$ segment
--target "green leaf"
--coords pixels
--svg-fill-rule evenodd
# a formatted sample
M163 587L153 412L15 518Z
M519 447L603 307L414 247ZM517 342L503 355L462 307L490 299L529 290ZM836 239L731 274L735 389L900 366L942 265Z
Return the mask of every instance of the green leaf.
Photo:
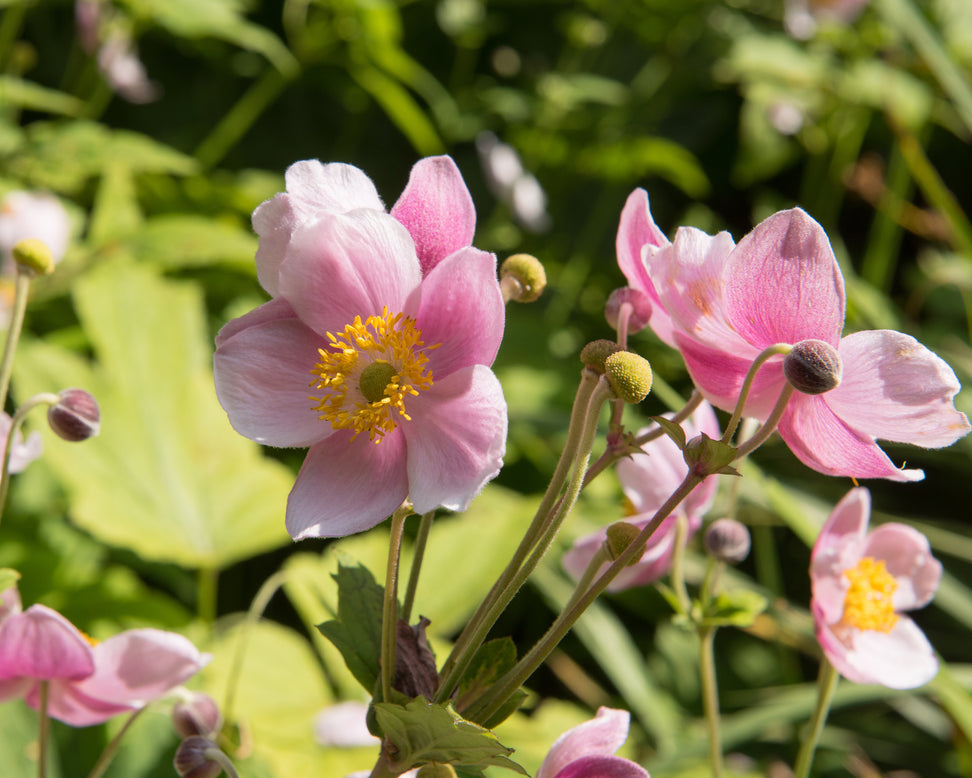
M513 750L503 746L490 731L464 719L448 704L433 704L420 697L403 706L387 703L374 704L375 715L386 737L396 748L396 766L405 769L432 762L466 766L501 766L523 775L527 774L523 768L509 758Z
M35 83L11 76L0 76L0 103L7 106L30 110L70 116L77 116L83 108L84 103L77 98L62 92L39 85Z
M148 260L167 269L204 266L215 264L231 264L249 272L255 267L253 260L257 246L257 240L250 230L235 224L216 221L210 218L180 214L156 217L145 223L141 229L122 243L138 260Z
M677 423L663 416L651 416L650 418L657 423L668 436L673 440L680 450L684 451L686 444L686 436L682 427Z
M74 285L74 299L84 332L88 335L97 360L93 365L66 349L42 342L24 343L18 356L15 375L18 397L75 385L91 391L101 406L101 435L81 444L68 444L46 430L45 462L52 467L68 491L74 521L101 541L131 549L147 559L173 562L192 567L219 568L286 542L282 513L293 477L287 468L262 456L259 448L233 431L217 401L210 367L211 349L205 327L200 289L190 284L163 281L145 266L106 264Z
M333 576L338 585L338 619L318 625L318 630L338 648L344 658L349 670L369 693L373 691L380 672L382 621L384 590L375 581L369 570L362 566L348 567L340 565L337 574Z
M667 180L692 197L702 197L710 191L710 183L697 158L686 148L668 139L652 137L640 137L608 144L590 146L579 151L577 155L577 166L581 172L613 181L629 182L641 179L649 175L656 175Z
M710 626L726 626L747 627L752 625L755 621L756 617L766 609L768 602L764 596L754 591L745 589L737 589L726 592L722 592L713 599L703 617L703 624Z
M500 678L516 664L517 650L515 644L509 636L484 643L476 652L465 675L460 681L455 703L456 707L461 710L466 708L480 695L488 690ZM509 717L523 703L527 695L519 689L495 714L485 721L477 722L491 729Z
M425 156L439 154L444 151L444 146L433 124L419 105L407 90L396 80L388 76L375 67L367 66L358 66L351 71L351 75L360 86L369 93L408 140L419 154Z
M21 578L21 574L16 570L9 568L0 568L0 593L1 593L16 585L17 581Z

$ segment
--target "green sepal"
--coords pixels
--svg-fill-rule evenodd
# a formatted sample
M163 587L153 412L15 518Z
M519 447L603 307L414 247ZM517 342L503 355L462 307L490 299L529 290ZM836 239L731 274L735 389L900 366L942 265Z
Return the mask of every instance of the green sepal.
M650 418L659 425L668 437L672 439L680 450L684 452L687 442L686 435L682 427L677 423L668 418L661 416L651 416Z
M697 437L688 442L683 449L683 456L688 467L699 476L705 476L722 473L739 475L737 471L729 466L735 459L738 453L738 449L731 445L709 437L703 432Z
M739 589L726 592L722 592L711 601L702 619L702 625L707 626L723 626L750 627L755 621L757 616L767 608L768 602L764 596L754 591L746 589Z

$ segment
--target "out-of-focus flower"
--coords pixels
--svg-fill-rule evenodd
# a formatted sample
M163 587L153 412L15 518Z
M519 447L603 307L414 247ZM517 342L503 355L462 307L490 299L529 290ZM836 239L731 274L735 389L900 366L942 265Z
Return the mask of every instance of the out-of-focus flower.
M279 294L279 270L294 235L301 227L329 214L340 214L363 208L385 213L385 208L370 178L358 168L342 163L323 164L316 159L295 162L285 173L286 192L278 194L255 209L252 220L259 242L256 258L258 279L266 291L275 297ZM413 166L408 183L390 213L407 229L424 276L454 251L471 246L476 217L473 202L460 172L452 159L446 155L422 159Z
M507 205L518 223L530 232L539 233L547 231L552 224L547 209L547 197L541 185L534 175L524 169L519 155L513 147L500 141L494 133L485 130L477 136L476 145L487 184L496 198Z
M41 681L49 682L48 714L72 726L89 726L103 722L117 714L137 709L162 696L192 676L208 663L210 655L200 653L190 641L182 635L155 629L133 629L95 643L60 614L45 606L35 604L25 611L13 610L0 623L0 701L21 697L33 708L38 709Z
M617 472L630 514L626 522L641 530L650 522L656 510L663 505L686 476L688 469L681 451L671 438L664 435L644 445L644 454L635 454L617 463ZM640 560L622 570L608 586L608 591L618 591L648 584L664 576L670 568L674 548L675 532L679 516L684 517L690 536L700 529L703 516L713 502L717 484L715 479L705 479L659 527L648 540L645 551ZM602 529L576 541L563 558L564 568L578 580L607 537L607 529ZM682 426L689 440L702 432L714 438L719 438L719 427L713 409L704 402ZM652 425L638 431L640 435L658 427ZM598 575L608 566L605 562Z
M693 228L680 228L672 245L655 228L644 198L639 222L622 214L623 239L619 233L619 264L632 284L656 300L650 324L661 339L680 350L696 387L718 408L733 410L751 362L771 344L792 344L804 356L829 349L838 370L836 388L821 394L794 394L779 423L779 433L796 456L808 466L824 474L909 481L922 479L922 470L898 470L876 443L876 438L934 448L949 446L971 430L966 416L954 408L953 398L961 387L948 364L908 335L888 330L858 332L841 338L845 304L843 280L829 242L821 226L799 208L776 213L760 224L736 246L725 231L713 237ZM745 414L765 421L785 385L783 357L769 359L757 373L745 405ZM642 240L644 263L638 262L633 252Z
M48 193L16 190L7 194L0 203L0 255L2 262L1 274L8 275L14 271L13 247L22 240L37 239L46 244L55 262L59 262L67 250L71 229L68 214L57 197Z
M368 704L357 701L345 701L325 708L315 715L313 724L315 739L320 745L346 748L377 745L380 741L368 730L367 723Z
M915 529L899 523L887 523L867 532L870 513L870 494L865 488L854 488L840 501L823 527L814 547L811 558L812 608L818 640L827 658L842 676L857 683L874 683L897 689L915 688L931 680L937 673L937 659L925 636L910 618L901 612L925 606L933 597L942 575L942 566L931 554L927 539Z
M112 32L100 46L97 55L99 69L112 90L127 101L136 104L143 104L155 101L161 96L161 90L159 84L149 79L145 67L139 57L136 45L128 35L120 32Z
M97 401L90 393L81 389L71 388L63 390L59 393L60 401L48 408L48 422L52 430L62 439L72 442L79 442L97 435L100 430L100 411Z
M172 718L174 728L181 737L186 738L195 736L210 737L215 736L219 731L222 725L222 716L218 706L211 696L202 692L192 691L182 688L177 702L173 705Z
M773 103L767 109L769 121L780 134L787 135L794 135L801 130L805 122L805 115L803 110L792 102L780 100Z
M227 324L218 335L215 363L216 392L236 431L258 442L279 447L311 447L288 501L286 526L293 537L342 536L368 529L388 517L408 496L419 514L440 506L461 511L501 467L507 424L506 406L499 382L489 367L497 354L504 327L504 305L496 275L496 256L468 247L452 252L424 275L410 234L397 219L368 207L342 214L328 213L287 235L286 254L272 277L278 298Z
M807 40L812 38L820 22L829 22L848 25L858 17L869 0L786 0L784 7L784 27L791 36L799 40Z
M631 715L627 711L601 707L594 718L567 731L555 741L536 774L536 778L591 778L598 775L607 778L648 778L649 774L642 767L631 761L614 755L627 738Z
M9 464L9 472L13 474L20 473L32 462L40 457L43 451L43 441L37 432L30 433L25 440L22 434L18 429L13 438ZM12 420L8 414L0 412L0 453L2 451L10 431Z

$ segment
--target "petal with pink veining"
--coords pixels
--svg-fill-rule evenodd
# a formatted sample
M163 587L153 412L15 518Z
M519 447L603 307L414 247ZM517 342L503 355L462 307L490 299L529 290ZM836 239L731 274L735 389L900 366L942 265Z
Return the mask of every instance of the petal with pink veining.
M879 330L854 333L842 339L838 350L843 366L843 379L840 385L827 394L827 403L846 424L860 432L880 439L910 443L927 448L936 448L950 445L970 431L968 417L955 409L954 398L961 387L952 369L941 359L909 335L889 330Z
M614 756L585 756L569 764L556 774L555 778L649 778L649 774L644 768L629 760Z
M408 480L411 499L417 513L424 513L441 506L451 510L465 510L484 485L500 471L505 450L507 427L507 407L499 381L488 367L473 364L436 381L432 388L411 399L407 406L413 421L404 424L402 430L407 440Z
M412 237L423 273L426 274L441 261L456 250L471 245L475 229L476 217L474 204L460 172L450 156L437 156L422 159L412 167L408 183L391 211L392 215L407 228Z
M844 290L842 276L828 239L820 225L799 208L771 215L739 242L727 261L725 300L731 322L743 337L761 349L778 342L794 343L807 339L819 339L837 347L844 321Z
M404 435L397 429L385 435L379 444L371 442L366 433L359 434L352 442L350 431L341 431L310 448L288 500L286 516L286 528L295 540L307 537L340 537L370 529L388 517L405 499L408 489Z
M895 611L909 610L922 607L931 601L939 585L942 573L942 564L932 556L927 538L916 529L899 523L888 523L878 527L869 534L862 555L885 561L886 570L895 578L897 585L893 597Z
M102 723L115 716L133 710L133 706L105 701L89 697L78 690L76 682L62 680L50 681L48 705L48 714L53 718L75 727L91 726ZM24 697L25 702L34 709L39 709L40 700L39 685L35 683Z
M282 298L275 298L242 315L229 321L218 332L215 339L215 343L217 347L234 335L252 326L280 319L295 319L296 315L287 301Z
M328 422L319 420L314 408L311 371L319 359L318 349L325 344L320 337L295 318L273 320L244 329L221 344L214 354L214 375L217 397L237 432L257 442L278 447L308 447L332 434L333 430Z
M25 611L8 616L0 625L0 679L26 677L42 680L65 679L76 680L90 675L95 668L91 647L81 632L62 615L45 606L35 604Z
M630 721L630 714L626 711L601 707L594 718L575 727L560 736L552 746L537 773L535 778L556 778L562 770L576 760L590 756L611 756L622 746L627 737Z

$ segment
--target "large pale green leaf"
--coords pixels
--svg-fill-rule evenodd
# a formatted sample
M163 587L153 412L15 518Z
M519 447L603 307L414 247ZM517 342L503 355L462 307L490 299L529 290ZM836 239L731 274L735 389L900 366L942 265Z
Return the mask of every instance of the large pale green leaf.
M75 116L80 113L84 105L82 101L75 97L56 90L45 87L29 81L10 76L0 76L0 104L31 110Z
M91 365L72 352L42 342L26 343L18 357L16 374L18 397L77 385L93 392L102 407L101 435L81 444L68 444L48 434L45 458L70 492L73 520L104 542L131 549L146 558L174 562L187 566L216 568L284 543L283 510L292 478L286 469L262 456L258 447L234 433L218 404L213 387L200 291L194 286L164 281L148 269L115 263L76 283L74 298L83 329L90 338L97 361Z

